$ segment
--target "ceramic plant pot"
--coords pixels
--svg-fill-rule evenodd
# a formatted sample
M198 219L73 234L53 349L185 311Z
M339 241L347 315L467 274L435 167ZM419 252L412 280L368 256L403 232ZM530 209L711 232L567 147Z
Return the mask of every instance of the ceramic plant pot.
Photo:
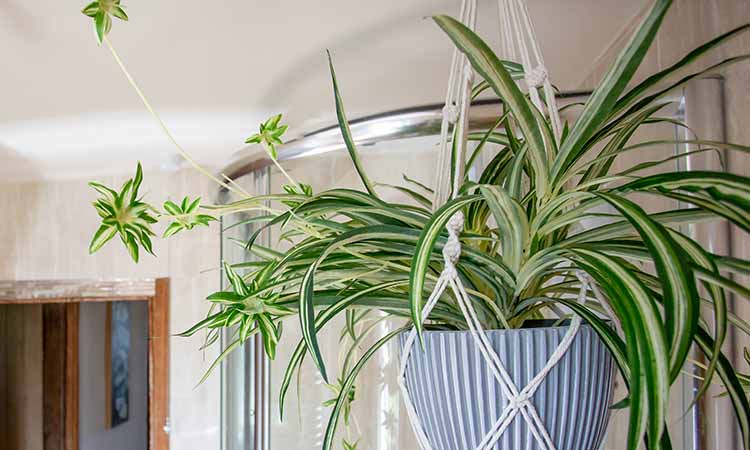
M424 331L424 353L416 343L409 358L405 374L405 384L432 450L475 450L508 405L508 401L468 331ZM613 389L614 362L607 348L590 326L582 324L570 347L563 357L552 369L530 399L549 433L549 437L557 450L597 450L604 439ZM487 337L519 390L523 389L544 366L568 330L567 326L486 331ZM542 450L528 424L519 413L491 449L504 450ZM399 336L402 348L408 334Z

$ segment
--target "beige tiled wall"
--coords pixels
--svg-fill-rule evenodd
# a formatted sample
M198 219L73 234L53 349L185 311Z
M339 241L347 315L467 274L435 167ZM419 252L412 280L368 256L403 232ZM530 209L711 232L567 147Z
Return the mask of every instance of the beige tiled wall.
M143 254L140 264L135 265L129 258L119 242L113 241L95 255L88 255L88 243L97 226L97 216L90 203L95 197L93 190L86 185L86 180L0 185L0 210L4 214L0 226L0 279L26 280L31 279L71 279L82 278L113 279L132 279L166 277L171 278L170 333L182 331L204 317L208 308L204 297L218 288L219 277L216 271L202 271L216 268L219 260L219 233L217 225L173 237L166 241L157 240L155 248L158 258ZM190 338L173 337L170 342L170 400L171 450L184 450L196 448L219 449L219 372L200 387L195 386L217 353L215 347L203 353L199 351L201 336ZM213 186L192 170L174 173L146 173L142 190L148 199L158 204L170 194L180 193L203 196L205 200L212 200ZM106 178L99 180L108 185L119 185L123 179Z

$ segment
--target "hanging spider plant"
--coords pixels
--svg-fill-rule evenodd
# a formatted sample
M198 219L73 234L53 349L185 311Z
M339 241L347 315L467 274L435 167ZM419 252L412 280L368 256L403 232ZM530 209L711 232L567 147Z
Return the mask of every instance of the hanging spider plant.
M405 326L381 337L338 377L324 447L330 449L340 416L349 409L358 372L378 349L411 325L423 333L421 309L443 267L442 248L447 238L445 222L460 210L466 217L462 239L463 253L456 267L485 329L519 328L532 319L580 315L598 334L612 354L630 394L624 403L630 410L627 448L670 448L666 422L670 387L690 363L691 348L697 348L705 357L698 396L703 395L710 383L720 382L733 404L745 449L750 449L750 406L745 392L750 376L738 372L721 349L730 326L750 334L750 325L727 308L729 295L750 300L750 290L729 275L750 276L750 261L712 253L683 231L685 224L724 220L750 233L750 178L719 171L670 171L665 164L697 153L716 150L748 153L748 146L696 139L674 143L696 145L697 149L663 160L641 160L638 165L617 171L613 162L621 155L665 142L630 143L632 137L643 125L675 121L658 117L667 93L707 73L748 58L749 54L728 58L704 70L689 71L692 64L710 50L748 30L748 24L728 32L691 51L676 63L628 89L629 83L650 46L671 1L657 0L641 25L588 100L575 123L566 123L558 146L547 117L535 108L514 80L522 76L518 65L500 60L480 37L449 16L433 17L437 24L466 56L482 79L473 92L492 90L502 103L496 126L468 138L478 142L466 165L472 166L491 143L499 147L476 181L464 180L456 197L442 206L431 204L432 189L406 177L399 189L414 201L398 204L381 200L360 159L349 128L333 66L331 73L340 132L365 190L335 189L314 193L310 187L292 180L282 193L254 197L245 195L226 205L201 207L215 215L260 212L248 221L257 224L257 231L242 243L254 260L224 267L232 289L207 297L219 307L182 336L208 328L214 337L225 327L237 331L217 362L253 335L261 333L269 356L281 337L280 321L297 316L303 333L282 380L279 405L282 413L290 382L306 355L314 361L325 381L330 380L316 336L334 318L344 314L353 340L357 341L356 323L361 311L374 310L405 319ZM451 293L445 293L425 322L428 329L467 330L467 325ZM265 123L248 141L265 145L274 161L285 128L277 115ZM648 213L631 198L633 194L661 197L691 206ZM284 253L256 243L257 235L275 226L294 244ZM581 271L595 282L584 304L574 301ZM609 208L608 223L585 229L575 227L582 219L601 216L601 207ZM198 211L187 203L173 214Z

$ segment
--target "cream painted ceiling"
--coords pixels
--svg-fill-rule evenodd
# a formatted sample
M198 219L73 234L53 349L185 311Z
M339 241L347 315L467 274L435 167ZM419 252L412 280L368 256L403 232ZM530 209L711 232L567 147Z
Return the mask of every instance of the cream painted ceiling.
M284 112L295 136L332 122L333 105L324 49L331 49L350 118L395 108L439 102L444 93L451 48L447 39L427 16L438 13L455 13L458 0L295 0L260 1L236 0L122 0L131 18L130 23L115 22L110 37L129 69L182 144L200 161L217 168L230 158L263 117L278 110ZM57 0L0 0L0 182L34 179L73 178L130 171L138 158L152 171L179 166L179 158L147 114L105 48L96 46L90 21L79 12L85 1ZM527 0L553 81L564 90L578 87L595 60L643 6L643 0ZM495 46L498 41L496 2L480 0L479 32Z

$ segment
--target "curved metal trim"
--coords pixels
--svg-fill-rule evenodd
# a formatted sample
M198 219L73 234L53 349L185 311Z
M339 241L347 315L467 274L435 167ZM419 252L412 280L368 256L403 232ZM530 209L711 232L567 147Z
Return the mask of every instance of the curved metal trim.
M408 138L436 135L440 132L443 104L432 104L423 106L390 111L367 116L350 121L351 132L356 143L362 146L379 142ZM278 148L279 161L309 157L338 150L344 150L345 146L338 125L332 125L304 135L288 142ZM221 173L233 180L271 165L272 161L263 152L259 151L239 157L226 166ZM497 118L500 101L495 99L474 101L470 110L470 131L483 130L492 125ZM575 91L557 94L558 99L572 100L589 97L591 91Z

